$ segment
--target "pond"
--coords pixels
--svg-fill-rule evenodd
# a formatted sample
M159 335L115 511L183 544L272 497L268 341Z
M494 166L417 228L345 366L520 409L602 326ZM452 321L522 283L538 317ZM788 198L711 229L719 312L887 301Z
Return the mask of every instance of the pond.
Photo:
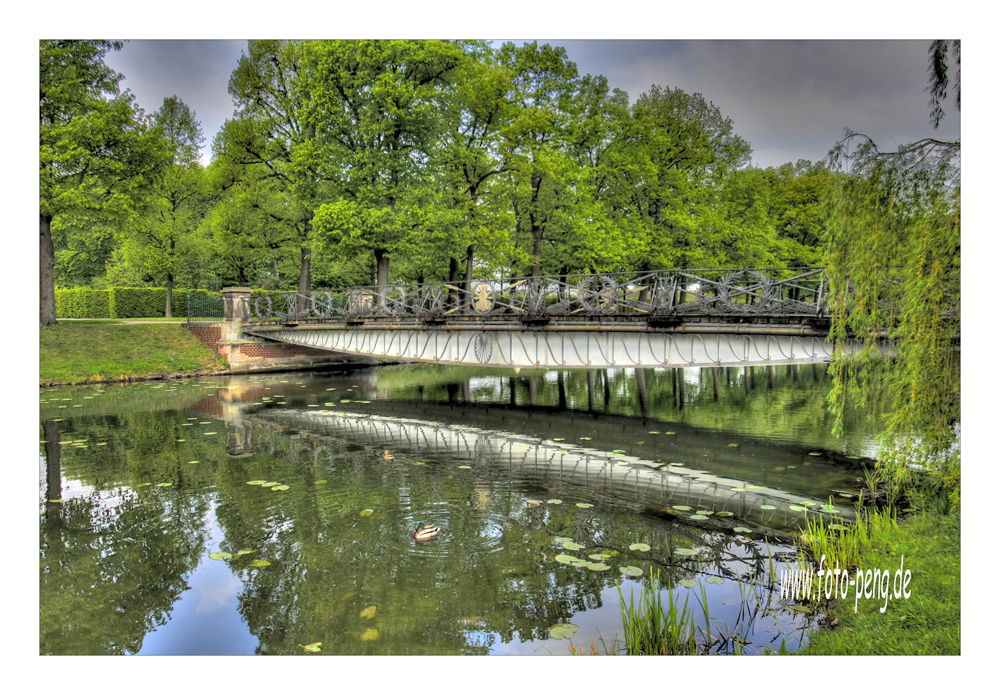
M831 384L824 365L737 369L538 371L407 365L334 372L270 373L132 385L49 389L40 394L40 653L45 654L309 654L568 654L572 648L603 651L622 636L621 598L637 597L653 576L681 603L687 600L703 628L702 597L706 598L713 634L738 632L746 652L799 648L816 619L799 613L781 597L774 576L792 559L804 508L849 523L877 433L863 417L849 417L845 437L833 438L824 400ZM420 542L411 535L421 523L440 528L436 537ZM720 639L713 650L732 651L737 642Z

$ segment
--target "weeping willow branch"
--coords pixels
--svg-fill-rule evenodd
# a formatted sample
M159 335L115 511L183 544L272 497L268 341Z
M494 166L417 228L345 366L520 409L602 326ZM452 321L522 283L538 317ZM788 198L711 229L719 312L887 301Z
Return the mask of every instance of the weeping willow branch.
M849 337L861 341L863 348L857 356L836 355L833 363L834 385L829 401L839 426L846 407L854 405L868 409L870 417L883 417L885 428L880 443L880 466L884 478L901 489L911 483L915 470L925 469L953 488L956 501L959 476L960 369L960 207L959 144L927 139L905 146L895 153L881 153L868 136L849 132L831 153L830 161L837 172L827 202L826 246L833 316L831 337L835 344L846 345ZM887 359L878 337L886 330L895 356Z

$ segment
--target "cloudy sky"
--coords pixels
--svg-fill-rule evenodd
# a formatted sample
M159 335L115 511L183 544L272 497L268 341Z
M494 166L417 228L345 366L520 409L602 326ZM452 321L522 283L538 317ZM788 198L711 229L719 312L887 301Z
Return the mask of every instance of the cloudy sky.
M951 104L946 105L946 118L935 133L929 123L927 84L927 40L563 40L532 37L524 39L564 46L581 74L603 74L612 86L625 90L633 101L653 84L700 93L734 121L736 131L753 146L753 163L764 168L802 159L821 160L847 128L871 135L884 151L929 135L950 139L960 138L959 115ZM175 94L196 111L206 135L206 158L210 156L211 138L234 109L226 88L229 77L246 45L246 40L131 40L121 52L108 54L107 63L126 76L122 86L131 90L144 110L155 111L166 97Z

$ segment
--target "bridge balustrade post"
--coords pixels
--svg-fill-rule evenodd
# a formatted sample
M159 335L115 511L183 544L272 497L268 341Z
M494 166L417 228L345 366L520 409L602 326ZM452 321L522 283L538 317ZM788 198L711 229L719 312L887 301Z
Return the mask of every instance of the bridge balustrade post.
M245 321L251 316L250 305L251 288L245 287L227 287L222 289L222 293L224 301L224 321Z

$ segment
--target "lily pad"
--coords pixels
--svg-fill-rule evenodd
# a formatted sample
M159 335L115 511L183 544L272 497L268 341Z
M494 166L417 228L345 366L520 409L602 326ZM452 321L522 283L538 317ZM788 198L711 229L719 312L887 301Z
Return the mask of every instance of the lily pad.
M581 503L580 502L576 503L577 507L586 509L587 508L591 508L595 505L588 503Z
M228 559L234 557L229 553L220 551L216 551L209 554L210 559L219 560Z
M766 510L772 510L777 508L773 505L763 504L764 505L759 505L760 508Z
M697 551L687 548L677 548L672 552L676 555L685 556L692 556L697 554Z
M379 632L373 628L369 628L364 631L361 636L361 641L373 641L377 640L379 636Z
M548 499L550 500L545 501L550 504L562 504L562 500L560 499Z
M634 543L629 546L629 550L643 552L647 552L651 550L651 546L645 543L640 542L638 543Z
M288 490L290 486L286 485L282 484L283 485L276 485L271 488L271 489L275 491L282 490Z
M321 479L323 480L318 480L313 483L316 485L323 485L328 483L329 482L325 479Z
M472 467L468 465L460 465L456 468L463 469L471 469Z
M171 482L166 482L162 483L158 483L157 486L160 487L166 487L171 486L174 484Z
M261 567L268 566L271 564L269 561L258 559L250 563L253 567Z
M692 509L690 506L680 505L673 505L673 508L680 511L689 511Z
M368 517L374 514L374 510L372 509L365 509L360 512L359 511L359 516L366 517Z
M752 529L742 526L738 526L733 528L733 530L738 533L751 533Z
M679 462L672 462L668 464L671 466L678 467L683 467L685 463Z
M697 514L687 517L691 520L699 521L704 520L708 520L708 517L703 515Z
M369 619L369 620L374 618L377 612L377 606L368 606L360 612L359 617Z
M798 505L789 505L789 509L793 511L797 511L797 512L806 510L806 508Z
M566 564L568 565L579 559L577 557L565 554L559 554L553 559L562 564Z
M649 431L649 434L653 434L655 435L660 434L659 431Z
M262 487L272 487L279 484L277 481L270 481L262 483L261 484Z
M249 549L243 549L239 550L236 554L238 556L260 552L259 551L255 549L251 549L247 548Z
M552 638L559 639L571 639L579 628L578 626L567 623L559 623L550 627L549 633Z
M569 541L563 543L563 548L567 550L581 550L586 546L575 542Z
M300 644L298 645L306 651L309 652L317 652L321 651L320 646L321 648L322 642L315 642L317 643L312 643L308 645L304 645Z
M554 541L559 543L572 542L573 540L572 538L566 537L555 537ZM531 501L533 500L529 500L529 502Z
M690 588L697 586L697 582L689 579L685 579L678 582L683 586Z
M586 569L594 571L606 571L610 569L610 566L603 563L593 562L585 565Z
M809 452L809 455L812 456L821 456L824 455L820 452Z
M711 576L705 578L705 582L711 584L724 584L724 579L717 577Z
M642 569L634 566L625 566L620 568L620 571L624 574L629 576L637 577L642 575Z
M733 512L727 511L720 511L715 513L716 516L724 517L728 517L733 516Z

